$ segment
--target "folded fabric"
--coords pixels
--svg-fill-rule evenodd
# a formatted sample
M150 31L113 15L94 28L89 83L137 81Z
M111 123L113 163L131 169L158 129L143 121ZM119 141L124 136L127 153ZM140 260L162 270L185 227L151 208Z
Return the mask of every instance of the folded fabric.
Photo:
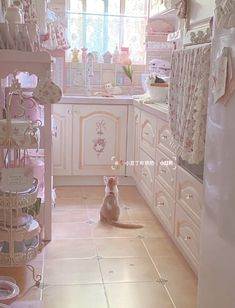
M203 160L204 156L207 109L210 66L210 46L203 46L190 49L179 50L175 50L172 55L171 72L169 90L169 105L170 127L172 134L172 138L171 142L174 149L178 155L189 163L195 163L196 164Z
M226 105L229 100L232 94L235 90L235 80L233 72L233 66L231 52L231 48L226 47L223 49L222 56L224 58L226 58L226 64L227 62L226 71L224 85L224 92L222 96L220 97L218 101L223 104Z

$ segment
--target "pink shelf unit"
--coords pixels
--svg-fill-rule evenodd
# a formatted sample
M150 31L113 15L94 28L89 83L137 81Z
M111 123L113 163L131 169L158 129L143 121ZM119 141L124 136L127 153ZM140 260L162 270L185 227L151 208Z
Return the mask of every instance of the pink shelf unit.
M27 52L15 50L0 50L0 79L3 79L9 76L7 75L23 72L27 72L35 75L39 78L43 78L47 77L51 78L51 65L52 63L50 54L44 51L32 52ZM45 186L44 203L42 216L43 232L42 236L44 240L51 240L51 216L52 194L53 179L52 176L52 139L51 126L52 128L51 119L51 105L47 103L44 107L44 116L43 139L44 159L45 167L44 180ZM0 148L0 159L2 159L4 152L4 148Z

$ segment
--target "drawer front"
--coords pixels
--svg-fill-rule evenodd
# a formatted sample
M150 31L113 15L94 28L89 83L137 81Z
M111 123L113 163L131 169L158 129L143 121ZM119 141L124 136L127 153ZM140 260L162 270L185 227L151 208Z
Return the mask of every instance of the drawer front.
M174 220L175 202L174 200L158 181L156 181L155 188L155 189L154 212L159 218L170 234L174 234Z
M173 197L175 195L176 179L176 158L174 155L168 156L161 152L162 151L157 150L156 153L156 179L160 181L168 191L170 193L171 193Z
M155 155L156 139L156 118L147 113L146 113L142 111L141 114L140 133L140 146L150 157L154 159Z
M197 224L200 224L201 208L202 210L203 202L203 185L192 176L184 170L178 166L177 171L177 197L176 195L177 200Z
M146 200L151 207L153 203L154 179L154 170L155 164L154 162L144 151L140 150L140 166L139 164L140 172L140 185L138 186L142 193L143 193Z
M168 122L163 121L160 119L158 119L157 124L157 145L159 149L160 149L168 154L169 152L173 154L174 152L171 145L170 144L171 137L171 133Z
M184 210L180 205L176 203L175 226L175 237L178 243L190 260L195 269L198 269L199 258L200 248L200 230L198 227L187 214Z

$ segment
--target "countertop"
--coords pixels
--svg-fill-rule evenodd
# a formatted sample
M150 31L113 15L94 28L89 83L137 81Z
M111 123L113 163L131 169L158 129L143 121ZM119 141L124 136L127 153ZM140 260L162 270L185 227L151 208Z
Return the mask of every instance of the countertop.
M130 106L133 102L133 100L132 96L122 95L117 95L115 96L110 97L94 96L63 96L59 103L60 104L86 104L95 105L100 104L98 105L107 104L113 104L122 105L122 104L126 105L130 104Z
M170 120L169 119L168 106L168 104L162 103L145 103L141 101L133 100L133 105L139 108L144 111L148 112L166 121Z
M168 121L169 118L168 113L168 104L164 103L146 103L140 100L135 99L134 100L132 96L124 95L118 95L110 97L92 96L63 96L59 103L60 104L76 104L87 105L85 104L94 105L131 105L135 106L160 118L166 121Z

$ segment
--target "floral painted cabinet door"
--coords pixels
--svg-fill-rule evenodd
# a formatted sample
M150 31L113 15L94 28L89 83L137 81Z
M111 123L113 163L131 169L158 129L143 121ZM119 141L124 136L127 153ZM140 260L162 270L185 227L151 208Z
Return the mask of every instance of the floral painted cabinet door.
M125 175L126 144L127 122L127 106L103 105L83 106L85 105L75 105L73 111L73 174L76 175ZM118 166L114 163L119 161Z

